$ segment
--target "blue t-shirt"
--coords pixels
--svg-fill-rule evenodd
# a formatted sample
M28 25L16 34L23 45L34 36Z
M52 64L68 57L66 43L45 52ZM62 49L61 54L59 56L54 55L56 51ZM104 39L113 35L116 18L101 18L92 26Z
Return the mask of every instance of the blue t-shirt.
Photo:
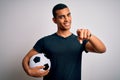
M79 42L76 35L72 34L69 36L65 38L60 36L55 33L54 34L44 37L37 41L37 42L34 46L33 48L40 53L44 53L46 54L49 59L50 57L51 64L51 68L49 74L46 76L45 76L43 80L81 80L81 67L82 53L85 49L85 44L88 42L85 40L84 39L83 44L79 44L81 43Z

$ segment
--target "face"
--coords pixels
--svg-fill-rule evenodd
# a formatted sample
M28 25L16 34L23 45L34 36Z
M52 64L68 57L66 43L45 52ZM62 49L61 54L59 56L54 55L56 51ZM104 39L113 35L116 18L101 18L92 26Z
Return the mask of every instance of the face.
M71 27L71 23L72 17L71 19L71 14L68 8L63 8L65 9L57 10L56 12L56 16L57 17L53 18L53 21L57 24L58 28L58 30L69 30Z

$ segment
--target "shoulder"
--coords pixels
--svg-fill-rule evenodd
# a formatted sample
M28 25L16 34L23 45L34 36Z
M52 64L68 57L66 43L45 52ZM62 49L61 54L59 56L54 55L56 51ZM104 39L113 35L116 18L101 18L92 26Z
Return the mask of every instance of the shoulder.
M54 37L55 35L55 33L48 35L40 38L38 41L41 41L48 40Z
M52 35L49 35L42 37L39 39L37 41L35 45L40 46L40 45L44 45L46 42L50 42L52 37L54 36L54 34L50 34Z
M78 36L73 33L72 34L73 35L71 36L76 38Z
M73 34L69 37L72 38L70 39L77 40L77 36L76 35L72 33Z
M55 37L55 33L53 33L53 34L42 37L41 39L46 39L44 40L49 39Z

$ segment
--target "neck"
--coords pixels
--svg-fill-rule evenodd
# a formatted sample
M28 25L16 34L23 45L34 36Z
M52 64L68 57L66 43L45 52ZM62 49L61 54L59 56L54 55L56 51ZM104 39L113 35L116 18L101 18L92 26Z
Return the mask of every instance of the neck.
M58 29L57 33L58 35L64 37L64 38L70 36L72 33L69 31L59 31Z

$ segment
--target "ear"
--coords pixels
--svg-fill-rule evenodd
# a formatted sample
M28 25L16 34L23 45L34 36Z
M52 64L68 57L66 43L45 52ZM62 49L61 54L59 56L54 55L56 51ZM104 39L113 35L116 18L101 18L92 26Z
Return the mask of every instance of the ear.
M56 23L57 23L55 18L52 18L53 22Z

